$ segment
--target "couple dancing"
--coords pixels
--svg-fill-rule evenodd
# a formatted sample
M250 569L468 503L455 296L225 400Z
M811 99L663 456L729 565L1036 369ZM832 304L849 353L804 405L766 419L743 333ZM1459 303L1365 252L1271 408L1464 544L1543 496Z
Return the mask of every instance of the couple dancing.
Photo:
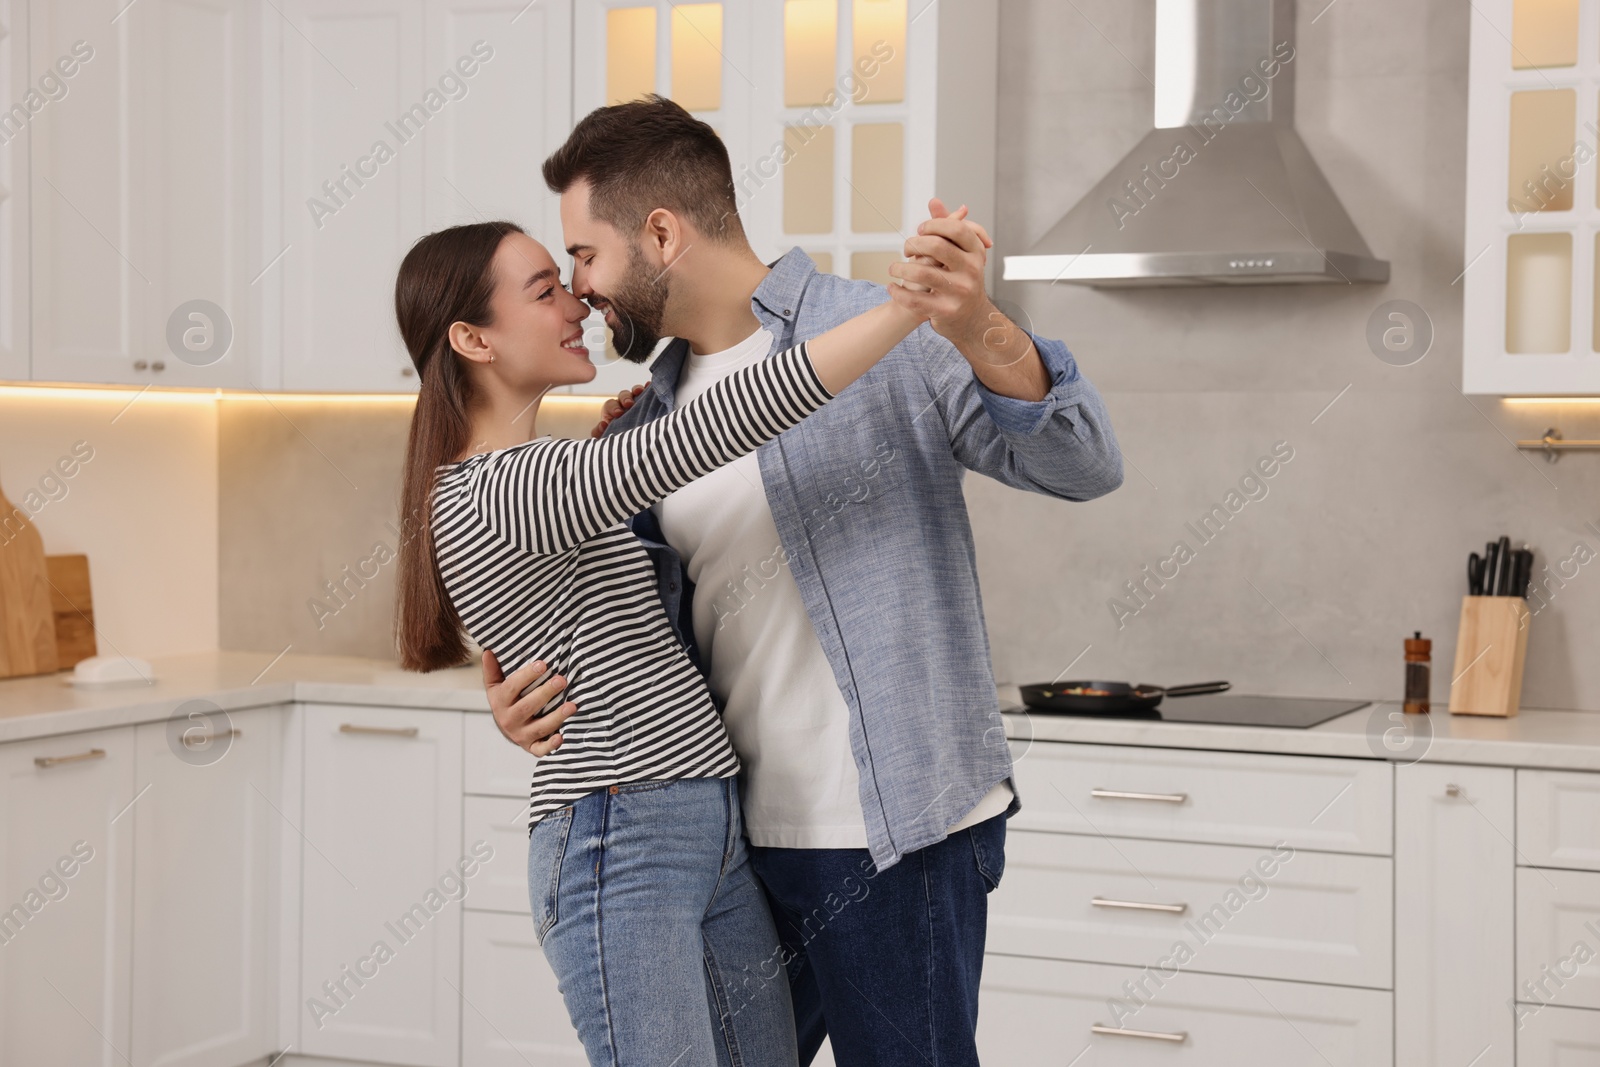
M395 292L400 330L422 380L405 465L398 635L404 666L424 671L457 665L469 655L464 632L482 647L491 709L506 738L533 754L527 884L536 931L591 1064L618 1067L779 1067L810 1062L826 1034L840 1065L972 1065L988 893L1001 879L1006 816L1018 807L998 715L961 478L967 469L1058 499L1088 500L1119 485L1122 465L1101 399L1060 342L1033 337L995 310L983 288L988 237L978 224L933 202L889 288L820 274L798 248L767 266L751 251L738 218L729 157L716 132L669 101L654 97L591 112L544 166L574 267L567 286L547 249L510 222L459 226L422 238L403 260ZM538 400L552 388L592 379L580 325L592 307L603 311L618 350L640 363L668 335L644 393L612 401L597 441L538 436Z

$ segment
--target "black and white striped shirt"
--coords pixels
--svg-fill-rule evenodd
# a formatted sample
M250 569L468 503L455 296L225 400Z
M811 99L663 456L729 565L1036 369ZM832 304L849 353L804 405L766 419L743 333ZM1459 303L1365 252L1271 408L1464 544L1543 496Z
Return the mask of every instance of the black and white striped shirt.
M567 690L550 707L571 699L579 710L562 728L563 745L534 765L528 829L549 813L608 785L649 780L733 776L740 768L703 678L675 637L657 593L655 571L626 519L683 486L770 440L831 399L802 344L728 376L694 401L640 428L588 441L541 439L438 466L431 518L436 555L448 594L472 639L495 654L506 674L539 658L568 680Z

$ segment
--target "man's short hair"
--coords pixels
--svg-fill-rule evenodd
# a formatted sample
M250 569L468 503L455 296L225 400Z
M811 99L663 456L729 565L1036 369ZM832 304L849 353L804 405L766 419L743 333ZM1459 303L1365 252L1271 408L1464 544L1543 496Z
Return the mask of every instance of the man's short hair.
M543 176L550 190L560 195L581 179L590 184L590 212L630 238L640 234L651 211L664 207L688 221L702 234L713 240L726 241L743 237L728 151L716 131L669 99L653 94L637 100L596 109L579 122L563 145L543 163Z

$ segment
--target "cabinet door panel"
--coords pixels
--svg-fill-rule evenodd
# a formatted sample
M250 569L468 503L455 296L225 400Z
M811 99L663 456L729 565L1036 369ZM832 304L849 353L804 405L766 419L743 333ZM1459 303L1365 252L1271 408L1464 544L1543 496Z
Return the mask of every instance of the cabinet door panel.
M1476 1061L1475 1067L1512 1067L1514 1045L1513 1016L1508 1007L1514 997L1514 772L1509 769L1422 764L1400 767L1396 773L1395 925L1396 1059L1409 1067L1447 1067Z
M1134 965L1189 955L1185 970L1388 988L1392 978L1392 862L1386 858L1013 831L1008 835L1006 875L990 902L987 946L990 952Z
M463 1021L462 1067L524 1067L528 1065L582 1067L588 1062L568 1016L554 976L536 940L531 916L469 911L465 915L462 971L463 997L470 1006Z
M29 197L30 137L0 128L0 379L25 380L30 374L29 299ZM0 85L9 101L23 101L30 86L29 26L29 0L5 0L0 5L0 25L7 31L0 39Z
M1268 847L1284 842L1297 849L1386 854L1392 850L1392 768L1381 761L1038 742L1016 762L1016 777L1025 804L1013 826L1036 830Z
M131 6L110 25L97 9L34 0L31 50L35 80L64 62L73 70L61 101L45 106L31 121L32 160L33 379L182 386L244 386L255 380L258 363L249 277L254 249L249 200L260 148L251 138L250 14L245 0L156 0ZM168 335L173 316L181 323L176 347ZM208 302L205 309L185 307L195 300Z
M302 962L299 994L301 1047L306 1053L436 1067L453 1067L458 1058L461 913L458 875L462 858L461 713L313 704L305 707Z
M1600 774L1520 769L1517 773L1517 842L1519 862L1527 865L1600 871Z
M1600 1061L1600 1012L1546 1006L1523 1015L1517 1038L1517 1067L1583 1067Z
M1154 970L992 956L985 957L978 1027L978 1047L982 1062L1018 1067L1060 1067L1071 1064L1115 1064L1125 1067L1178 1063L1198 1067L1277 1067L1288 1064L1334 1067L1380 1067L1392 1063L1392 1005L1388 992L1178 972L1160 979ZM1095 1025L1168 1037L1095 1033ZM1130 997L1129 989L1141 989L1142 1006Z
M213 726L196 719L187 735L163 722L140 725L136 732L139 788L151 787L134 810L137 862L134 895L133 1061L143 1067L229 1067L272 1053L279 975L274 954L279 863L283 709L269 708L218 716Z
M528 835L527 800L492 797L469 796L464 799L464 841L468 850L481 847L480 841L493 849L493 855L470 881L464 904L466 908L515 913L532 923L530 900L527 881Z
M1522 867L1517 870L1517 999L1524 1001L1600 1010L1600 959L1596 959L1596 944L1600 942L1600 872L1579 872Z
M298 33L285 34L283 50L283 238L288 249L278 267L283 272L282 387L289 390L338 391L409 391L416 386L393 316L394 275L407 248L423 231L422 178L430 112L422 102L430 79L423 39L424 5L420 0L299 0L281 6Z
M129 978L133 817L127 811L136 798L132 729L77 734L0 746L0 915L0 1063L10 1067L57 1064L91 1067L125 1067L129 1046ZM61 761L41 766L36 760Z

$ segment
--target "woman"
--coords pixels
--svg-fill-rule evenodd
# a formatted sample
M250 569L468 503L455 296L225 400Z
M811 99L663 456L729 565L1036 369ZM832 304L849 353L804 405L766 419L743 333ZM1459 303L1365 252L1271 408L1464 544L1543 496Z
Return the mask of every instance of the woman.
M664 419L598 440L558 440L534 435L539 400L550 388L592 379L580 325L590 310L563 287L549 252L511 223L459 226L422 238L405 257L396 285L396 317L421 381L406 463L398 629L403 666L417 671L456 666L467 657L462 628L511 671L542 654L548 694L568 699L551 710L548 739L528 747L536 756L530 800L529 889L538 935L591 1064L693 1067L714 1063L777 1067L796 1062L793 1018L774 926L745 856L735 780L739 765L702 676L674 635L658 597L654 568L624 520L698 477L755 449L824 404L867 370L923 320L895 298L800 346L738 371Z

